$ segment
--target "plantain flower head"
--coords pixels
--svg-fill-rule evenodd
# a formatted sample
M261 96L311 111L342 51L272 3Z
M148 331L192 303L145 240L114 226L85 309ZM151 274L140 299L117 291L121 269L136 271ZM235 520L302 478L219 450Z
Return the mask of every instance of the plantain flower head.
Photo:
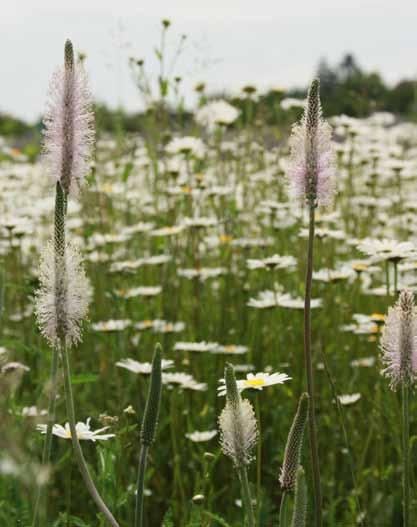
M414 302L414 297L412 292L406 289L401 292L397 302L388 312L382 334L381 341L382 361L386 368L382 371L383 375L390 379L390 386L394 391L400 383L406 383L411 384L416 380L417 376L417 314Z
M43 121L44 125L44 138L43 143L44 157L48 171L53 178L60 182L65 193L76 192L89 169L95 135L93 123L92 102L87 79L81 62L74 62L74 56L72 44L68 39L65 45L65 64L56 70L51 80L47 105Z
M246 399L242 399L237 387L233 368L229 363L225 369L225 379L227 391L226 398L227 398L226 405L219 418L219 424L221 432L221 436L220 440L222 449L225 455L231 457L236 467L240 468L249 464L252 458L251 451L256 444L258 437L257 424L253 408L250 402Z
M80 342L82 333L82 323L86 319L91 295L91 288L90 283L85 273L80 252L72 244L66 243L63 255L57 255L52 240L47 245L41 258L40 271L40 287L36 293L36 299L35 308L38 324L42 333L52 346L58 346L61 336L65 341L66 345L70 346ZM65 272L59 271L65 268Z
M293 185L296 197L306 201L311 207L320 205L327 206L332 204L335 191L334 182L334 154L331 139L331 127L322 117L319 89L319 82L316 78L311 84L303 117L300 122L294 125L289 142L291 152L288 170L288 175Z

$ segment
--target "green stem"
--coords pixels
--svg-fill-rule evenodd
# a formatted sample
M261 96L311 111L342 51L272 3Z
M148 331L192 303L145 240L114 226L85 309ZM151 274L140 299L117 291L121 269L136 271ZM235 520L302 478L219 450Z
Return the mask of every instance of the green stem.
M245 466L238 468L238 473L242 488L242 503L245 511L248 527L255 527L255 521L249 485L247 473L247 470Z
M260 414L259 395L257 392L256 397L256 417L258 424L258 431L257 454L257 502L256 502L258 513L258 515L261 507L261 495L262 473L262 438L261 421Z
M395 297L398 293L398 264L395 260L393 263L394 269L394 295Z
M313 253L315 222L315 209L314 204L310 204L309 211L309 231L308 246L307 265L305 285L304 324L304 346L305 364L307 380L307 390L310 398L309 413L309 435L312 465L315 508L315 513L316 527L321 527L322 523L322 503L320 473L315 415L314 383L311 346L311 297L312 283L313 261Z
M403 423L402 421L403 428L402 432L403 452L403 527L409 527L410 525L410 463L409 440L409 388L407 382L402 382L402 411Z
M345 445L348 455L351 474L352 481L354 489L354 496L356 504L357 510L357 514L362 517L359 497L359 493L355 473L355 467L352 452L348 438L345 421L343 409L338 396L335 383L329 369L326 356L322 349L322 358L326 373L328 377L331 388L333 395L334 401L336 405L339 418L340 425L342 429L343 436Z
M281 500L279 516L279 527L286 527L288 522L287 521L288 502L287 497L288 496L286 491L283 491L282 497Z
M135 527L143 527L143 509L144 487L144 483L148 452L149 446L142 444L139 457L139 460L137 486L136 504L135 511Z
M74 405L71 382L71 377L68 353L65 343L61 338L61 349L64 373L64 380L67 411L73 448L77 463L85 484L89 493L99 509L112 527L119 527L119 525L100 496L90 475L78 438L76 430Z
M58 349L54 347L52 353L49 398L48 409L48 419L45 440L42 458L42 466L49 464L51 454L53 425L55 420L56 395L57 391L58 352ZM32 527L38 527L39 523L39 508L42 495L42 485L38 485L35 501L33 520Z

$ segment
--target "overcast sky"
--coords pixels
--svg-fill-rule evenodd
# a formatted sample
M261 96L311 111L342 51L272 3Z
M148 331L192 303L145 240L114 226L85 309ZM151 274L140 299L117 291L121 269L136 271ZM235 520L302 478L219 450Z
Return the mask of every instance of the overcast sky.
M183 33L188 36L184 52L178 63L177 73L184 77L184 92L190 97L194 84L204 80L210 90L236 89L246 83L253 83L262 88L272 85L290 86L306 84L313 74L319 59L326 56L330 62L337 62L345 51L353 52L363 67L380 71L389 82L417 77L417 1L406 0L166 0L2 0L0 23L0 109L31 120L39 116L44 108L46 92L50 76L56 65L62 62L63 45L66 38L72 38L75 48L87 53L87 67L94 97L115 106L120 102L128 110L138 110L141 106L141 100L133 84L127 63L128 56L143 57L153 73L157 71L152 49L158 42L161 17L173 21L167 48L173 50L178 37Z

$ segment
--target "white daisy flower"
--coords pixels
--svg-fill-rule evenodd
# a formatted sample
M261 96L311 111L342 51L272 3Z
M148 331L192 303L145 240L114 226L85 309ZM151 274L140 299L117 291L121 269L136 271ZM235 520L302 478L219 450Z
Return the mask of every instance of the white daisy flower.
M287 374L277 372L272 374L261 372L255 374L251 373L247 374L246 379L236 381L238 389L240 392L248 388L251 388L257 390L262 390L263 388L277 384L282 384L287 381L291 379ZM225 379L221 379L219 382L221 383L218 389L218 396L224 396L226 393Z
M208 431L197 431L190 433L185 434L185 437L189 439L194 442L205 442L210 440L216 436L218 432L216 431L218 430L210 430Z
M108 426L94 431L90 429L90 422L91 418L89 417L86 422L87 423L79 422L76 425L76 430L77 436L79 440L89 440L94 442L97 440L107 440L111 438L115 437L115 434L105 434L101 433L109 428ZM69 423L65 423L65 426L54 424L52 432L54 436L60 437L64 439L71 439L71 433ZM47 426L46 424L40 424L35 428L43 434L46 434Z
M354 404L355 403L361 399L361 394L359 393L352 393L354 394L350 394L340 395L338 397L339 403L345 406Z

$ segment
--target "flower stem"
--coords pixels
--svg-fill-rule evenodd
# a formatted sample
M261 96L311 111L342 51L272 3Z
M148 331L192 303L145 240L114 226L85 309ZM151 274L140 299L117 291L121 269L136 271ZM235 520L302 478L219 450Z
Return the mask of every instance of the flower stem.
M394 294L395 298L398 293L398 264L397 262L393 262L394 270Z
M258 432L257 455L257 480L256 503L257 507L258 515L261 507L261 496L262 474L262 434L260 413L259 394L256 394L256 401L255 405L256 411L256 417L258 425Z
M305 285L304 324L304 347L305 363L307 382L307 390L310 398L309 413L309 435L312 465L315 508L315 513L316 527L321 527L322 523L322 503L319 461L317 439L315 416L314 382L312 362L311 341L311 297L312 283L313 261L313 253L315 222L315 208L314 204L310 204L309 209L309 231L308 244L307 265Z
M55 419L56 396L57 390L58 353L58 349L54 346L52 353L51 371L50 380L48 412L48 419L45 440L42 458L42 466L48 465L51 457L52 435L53 426ZM42 495L42 486L38 485L35 502L32 527L38 527L39 523L39 508Z
M142 444L141 447L139 458L138 474L137 485L136 506L135 511L135 527L143 527L143 509L144 487L144 483L148 452L149 446Z
M409 387L407 382L402 382L402 414L403 420L402 424L403 458L403 527L410 527L410 521L410 463L409 440Z
M281 499L280 509L279 516L279 527L287 527L287 511L288 507L287 492L285 491L284 490Z
M66 400L67 411L72 443L76 460L85 484L89 493L95 502L98 508L112 527L119 527L119 525L109 510L99 494L90 475L78 438L76 430L74 404L71 383L71 377L68 353L64 340L61 338L61 349L64 373L64 380Z
M238 473L242 488L242 501L246 516L248 527L255 527L255 521L249 485L246 466L238 467Z

